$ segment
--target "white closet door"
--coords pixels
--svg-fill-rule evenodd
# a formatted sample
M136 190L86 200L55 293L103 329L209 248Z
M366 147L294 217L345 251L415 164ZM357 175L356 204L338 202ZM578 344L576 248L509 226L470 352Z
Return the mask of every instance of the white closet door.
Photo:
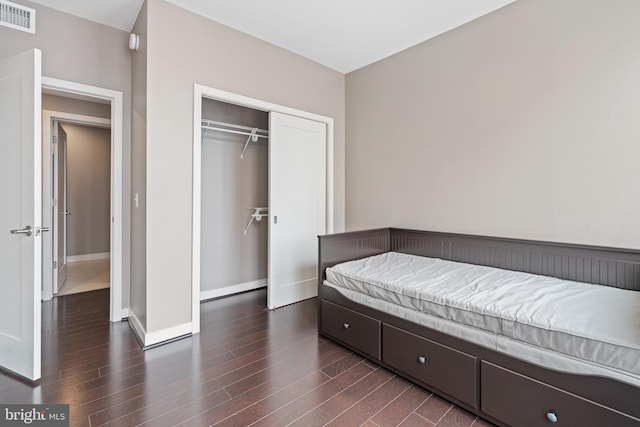
M40 232L42 204L41 193L41 137L41 52L35 49L0 60L0 126L3 136L0 146L0 198L2 202L0 215L0 367L14 372L31 380L39 380L41 365L41 259L42 241Z
M317 296L317 236L326 232L326 145L327 135L326 124L283 114L271 112L269 126L269 228L268 307L273 309Z

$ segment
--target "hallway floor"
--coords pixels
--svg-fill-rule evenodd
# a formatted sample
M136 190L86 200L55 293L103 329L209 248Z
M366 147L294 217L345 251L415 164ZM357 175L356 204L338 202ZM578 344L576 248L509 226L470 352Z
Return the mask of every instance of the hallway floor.
M126 322L109 323L109 290L97 291L60 297L43 303L42 320L43 378L35 387L0 372L0 403L70 403L70 426L208 426L212 425L239 426L331 425L336 426L394 426L485 427L490 425L462 409L408 382L317 334L317 302L313 299L272 311L266 309L266 294L263 289L201 304L202 320L200 334L142 352Z
M83 261L71 262L67 264L67 278L62 287L56 295L58 296L67 295L96 290L110 287L110 259L101 259L103 260Z

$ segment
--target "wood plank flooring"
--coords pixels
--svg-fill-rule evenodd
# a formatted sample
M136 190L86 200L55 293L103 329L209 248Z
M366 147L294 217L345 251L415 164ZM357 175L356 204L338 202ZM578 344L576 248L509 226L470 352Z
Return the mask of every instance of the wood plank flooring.
M202 332L198 335L145 351L141 350L126 322L108 323L109 296L108 289L56 298L43 304L43 377L37 387L0 373L0 403L70 403L71 426L286 426L405 426L478 427L491 425L467 412L379 367L317 334L316 301L310 300L273 311L266 310L266 296L264 291L246 293L202 304Z

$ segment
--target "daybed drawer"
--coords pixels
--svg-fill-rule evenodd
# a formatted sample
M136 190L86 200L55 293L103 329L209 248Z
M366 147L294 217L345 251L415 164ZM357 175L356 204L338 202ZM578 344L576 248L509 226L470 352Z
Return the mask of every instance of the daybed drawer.
M321 330L325 333L342 342L378 360L380 359L380 321L327 301L322 300L321 304L322 312L322 321Z
M554 425L561 426L620 427L632 426L636 427L640 426L640 421L561 390L517 373L483 361L481 369L481 393L482 399L481 408L483 412L512 426L533 426Z
M473 407L477 407L477 358L467 354L389 325L383 323L383 362Z

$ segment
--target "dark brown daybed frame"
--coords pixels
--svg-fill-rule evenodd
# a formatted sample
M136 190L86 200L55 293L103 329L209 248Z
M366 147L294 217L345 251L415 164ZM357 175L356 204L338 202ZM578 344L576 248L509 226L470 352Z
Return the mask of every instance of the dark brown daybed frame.
M339 263L392 251L488 266L640 291L640 251L576 245L397 229L392 228L319 236L319 333L340 343L382 366L498 425L525 426L547 425L624 427L640 425L640 388L604 377L563 373L541 367L362 305L351 301L334 289L323 284L326 269Z

